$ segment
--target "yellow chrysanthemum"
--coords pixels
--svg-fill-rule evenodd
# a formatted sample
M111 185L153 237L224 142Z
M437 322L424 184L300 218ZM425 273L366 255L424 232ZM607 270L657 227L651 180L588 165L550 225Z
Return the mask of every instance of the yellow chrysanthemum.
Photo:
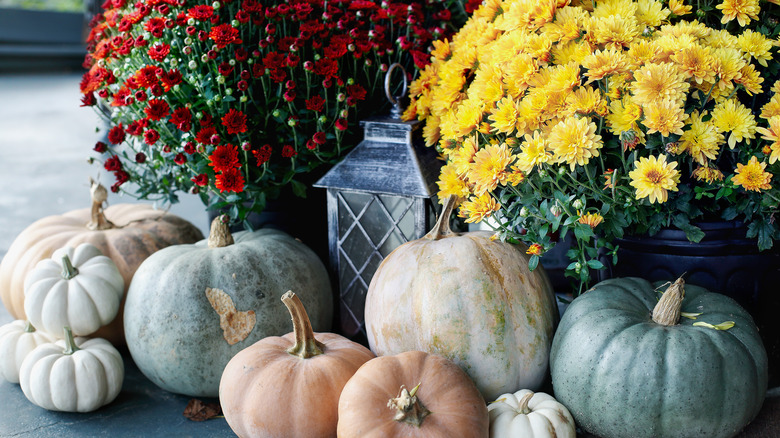
M491 132L509 134L515 130L518 119L518 111L514 100L508 96L499 101L495 108L492 110L491 114L488 118L491 122Z
M431 51L431 55L437 59L442 60L446 60L451 54L449 43L447 39L442 40L437 40L432 43L433 47Z
M660 47L653 41L649 40L640 40L630 45L627 53L630 63L631 70L635 70L646 64L660 62L659 54L661 51Z
M775 116L780 115L780 93L773 95L769 102L762 106L761 111L761 118L765 119L769 119Z
M734 82L743 86L748 95L760 94L762 90L761 84L763 83L764 79L752 64L747 64L740 70L740 77L735 79Z
M637 0L637 12L636 16L641 26L657 27L661 25L662 22L666 20L671 13L669 9L664 8L662 2L653 0Z
M473 16L477 19L484 19L490 21L492 21L498 13L498 12L502 10L502 0L483 0L480 5L478 9L474 11Z
M668 191L678 191L677 184L679 183L680 173L676 170L677 162L666 163L666 155L663 154L658 156L642 157L634 163L635 169L628 173L631 179L630 183L636 190L636 200L647 198L651 204L657 202L662 203L668 201Z
M748 57L748 61L752 58L756 59L758 63L767 68L767 61L771 60L772 56L770 52L772 48L772 41L763 35L747 28L738 38L738 45L740 50Z
M686 78L691 78L699 84L705 82L714 83L715 79L714 63L714 59L709 49L703 46L697 44L691 47L683 49L676 53L671 55L670 59L677 64L680 71L684 74Z
M683 16L688 14L692 12L692 6L684 4L684 0L669 0L668 6L672 14L676 16Z
M738 37L732 34L726 29L712 29L705 38L705 43L712 48L738 48Z
M465 197L469 195L469 190L465 181L455 170L453 166L448 164L442 167L437 184L439 188L438 195L439 199L445 199L450 196Z
M479 127L483 116L483 101L476 99L466 99L458 106L457 110L456 123L455 127L457 136L461 137L467 135Z
M511 185L516 186L525 181L525 174L517 165L512 165L511 170L508 174L506 183Z
M518 115L524 128L523 134L538 129L546 119L545 114L546 109L551 96L543 89L533 89L518 103Z
M535 168L552 161L552 154L548 148L545 136L538 131L524 135L524 141L521 145L521 151L517 156L516 167L526 174L530 174Z
M638 127L637 123L642 115L642 108L627 98L619 101L612 101L610 104L610 112L606 117L610 131L615 135L619 135L623 132L634 130L638 132Z
M557 7L557 0L516 0L504 4L504 13L496 18L496 27L506 31L519 28L527 28L533 30L539 29L545 24L552 21Z
M712 118L711 120L718 132L723 133L730 132L727 142L732 150L738 142L755 138L756 126L755 118L750 109L746 108L743 104L735 99L729 99L715 105L712 111Z
M628 71L629 62L622 50L616 50L611 48L603 50L597 50L582 60L582 66L588 70L585 74L588 78L586 84L596 80L600 80L606 76L624 73Z
M546 23L542 28L542 32L546 34L551 41L556 41L564 43L578 39L581 35L583 29L583 25L587 18L587 13L581 8L577 8L568 6L556 10L554 21L550 23Z
M507 170L514 159L506 144L502 144L498 145L488 145L476 153L474 157L474 161L471 165L468 172L468 181L474 185L473 192L476 195L481 195L494 190L500 184L505 184L508 176Z
M777 80L770 89L771 92L776 94L780 94L780 80Z
M717 156L720 149L719 145L724 142L723 134L718 133L712 124L702 120L703 114L700 115L697 111L691 115L690 123L687 130L685 130L679 140L680 150L688 152L695 161L702 165L706 164L708 160L714 160Z
M595 3L597 4L593 10L592 16L596 18L604 18L612 16L632 17L636 15L637 11L637 4L631 0L601 0Z
M518 100L528 87L528 82L537 72L538 66L537 61L529 54L521 53L516 55L504 66L502 78L505 88L510 96Z
M600 213L588 213L584 214L580 214L578 221L579 223L587 225L594 229L601 223L603 222L604 218Z
M534 34L530 34L526 37L525 52L530 54L536 59L543 62L549 62L551 58L552 41L546 35Z
M475 137L468 137L461 143L459 147L451 151L448 156L449 165L451 165L456 173L461 176L465 176L468 172L474 160L474 158L479 149L479 146L476 141Z
M580 84L580 66L574 62L563 65L557 65L544 70L549 72L549 76L543 85L547 90L553 92L570 91L576 86ZM531 82L533 85L533 80Z
M721 4L717 5L716 8L722 10L723 14L721 21L724 24L736 19L740 26L744 27L752 20L758 20L758 14L760 9L758 0L724 0Z
M440 139L440 135L439 118L433 115L431 115L426 118L423 128L423 138L425 142L426 146L431 147L437 144Z
M477 196L472 196L461 204L459 208L459 216L466 218L465 223L475 223L480 222L492 216L495 212L499 210L500 206L490 194L484 194Z
M586 57L591 54L593 50L590 44L586 40L580 41L571 41L565 44L556 44L551 51L553 61L557 64L565 64L572 63L581 64Z
M697 38L689 34L684 33L679 35L659 35L654 40L655 44L659 47L659 53L656 55L660 62L671 62L671 56L683 49L694 47L698 42Z
M692 175L697 181L703 181L711 184L716 181L723 181L724 177L723 173L719 169L715 168L709 167L709 165L698 166L693 172Z
M492 109L497 101L501 99L504 95L504 90L501 70L497 65L481 64L477 71L474 79L468 89L467 96L469 100L481 101L481 106L485 109Z
M720 89L724 89L728 87L733 87L732 82L741 75L741 69L745 66L746 62L737 49L729 48L716 48L713 52L715 74L720 81L716 84Z
M548 144L553 153L555 163L564 163L569 165L571 170L574 170L577 165L584 166L589 162L590 158L599 156L599 151L603 145L600 135L596 134L597 126L587 118L568 117L554 125L550 131L548 138Z
M634 73L635 80L630 87L633 94L633 99L637 104L644 105L655 102L666 100L670 100L681 105L685 98L690 85L685 81L685 77L676 64L670 63L664 63L656 64L646 64Z
M659 132L665 137L671 134L683 135L682 129L684 125L684 121L688 118L688 114L686 114L682 105L670 99L652 102L643 106L644 118L642 122L648 129L647 133L650 134L655 132Z
M771 117L768 121L768 128L761 127L757 127L756 131L761 134L763 139L771 143L769 147L771 151L769 158L769 165L774 164L780 157L780 115Z
M685 35L692 37L696 41L707 37L712 31L712 29L699 21L679 21L673 24L665 24L660 27L655 34L657 37L664 36L668 36L679 37Z
M588 37L596 44L603 45L608 48L620 49L629 46L641 33L641 28L635 16L626 17L617 15L614 15L602 18L592 18L588 26Z
M744 165L737 163L737 168L731 181L736 185L742 187L746 190L759 192L762 190L767 190L771 189L770 181L772 177L771 173L765 171L766 166L766 162L758 162L756 157L752 156L748 164Z
M566 98L566 109L563 115L570 116L575 114L586 115L596 114L603 117L608 113L607 104L599 90L589 86L584 86L577 89Z

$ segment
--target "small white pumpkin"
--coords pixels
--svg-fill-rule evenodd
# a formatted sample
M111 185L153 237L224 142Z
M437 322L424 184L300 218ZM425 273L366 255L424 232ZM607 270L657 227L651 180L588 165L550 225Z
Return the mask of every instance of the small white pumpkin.
M115 263L92 244L84 243L74 248L66 246L55 251L50 259L41 260L31 272L26 276L24 288L25 292L24 309L29 321L39 330L58 337L62 335L63 327L70 326L75 336L88 336L113 320L118 313L124 290L124 280Z
M546 438L576 438L575 422L567 408L548 394L540 392L535 393L525 388L512 394L503 394L488 406L490 421L490 438L512 437L517 438L523 437Z
M48 410L68 412L91 412L113 401L121 391L124 375L124 364L120 353L110 342L101 338L74 338L70 328L64 327L65 338L55 343L43 344L31 352L23 361L20 371L20 383L23 393L33 404Z
M37 331L29 321L21 320L16 320L0 327L0 377L12 383L19 383L19 371L24 358L39 345L47 343L54 342L56 339L41 331Z

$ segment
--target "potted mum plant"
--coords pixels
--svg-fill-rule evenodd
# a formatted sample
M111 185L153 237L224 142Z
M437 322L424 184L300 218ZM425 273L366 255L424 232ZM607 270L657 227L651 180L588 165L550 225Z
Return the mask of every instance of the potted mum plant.
M464 12L458 1L278 1L234 0L210 2L195 0L110 0L91 23L85 67L89 68L81 81L82 105L96 109L108 123L107 139L95 145L99 163L116 178L111 191L125 191L139 198L176 202L178 192L198 193L210 210L224 210L234 222L245 221L249 212L261 212L269 199L277 198L282 189L303 197L309 184L356 143L357 120L382 110L383 76L389 65L398 61L410 71L429 62L426 52L432 40L449 35Z
M618 254L620 239L630 235L653 235L668 227L681 230L690 242L703 239L702 220L740 220L747 228L746 234L760 250L768 250L780 235L775 217L780 201L780 161L780 94L778 44L780 7L776 1L662 1L644 0L567 1L487 0L451 40L434 41L434 60L410 86L411 103L404 117L424 119L426 144L436 147L447 160L439 179L441 200L452 194L464 198L458 213L469 222L488 221L500 239L526 243L534 267L543 254L568 235L572 241L566 274L573 279L574 296L586 289L597 271Z

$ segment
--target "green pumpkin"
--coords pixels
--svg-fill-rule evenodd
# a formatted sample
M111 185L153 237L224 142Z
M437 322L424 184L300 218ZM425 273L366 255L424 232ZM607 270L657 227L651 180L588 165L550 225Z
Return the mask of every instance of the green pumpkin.
M551 353L551 372L555 397L568 408L580 427L603 438L619 437L652 438L701 437L713 438L734 436L757 415L762 405L767 387L768 369L766 352L751 316L731 298L691 285L683 285L682 278L670 286L660 299L658 290L645 280L636 278L605 280L573 301L564 314L553 341Z
M306 305L314 331L330 331L332 315L332 298L329 278L325 267L313 251L300 242L279 230L263 229L252 232L242 231L231 235L221 216L213 221L209 238L194 244L170 246L153 254L143 262L132 279L125 304L124 325L128 348L134 361L143 374L159 387L172 392L198 397L218 397L220 377L229 360L241 350L268 336L280 336L289 332L289 316L280 298L288 290L294 291Z

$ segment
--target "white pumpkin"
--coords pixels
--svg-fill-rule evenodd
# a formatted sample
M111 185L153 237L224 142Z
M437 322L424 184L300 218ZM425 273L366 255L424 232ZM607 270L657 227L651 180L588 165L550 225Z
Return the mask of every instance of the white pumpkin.
M68 412L91 412L113 401L121 391L124 375L124 364L120 353L111 343L101 338L75 338L67 326L64 330L65 339L39 346L28 355L23 362L20 371L20 383L23 393L33 404L48 410Z
M502 394L495 402L488 405L490 421L490 438L520 438L524 437L545 438L576 438L576 429L574 420L567 408L548 394L540 392L535 393L527 389L523 389L513 393Z
M16 320L0 327L0 377L12 383L19 383L19 371L24 358L39 345L47 343L54 342L56 339L45 333L36 330L29 321L21 320Z
M28 319L37 329L54 336L60 337L65 326L71 327L73 333L78 336L88 336L113 320L118 313L124 290L124 280L115 263L92 244L84 243L74 248L66 247L55 250L50 259L41 260L25 278L25 292L24 309Z

